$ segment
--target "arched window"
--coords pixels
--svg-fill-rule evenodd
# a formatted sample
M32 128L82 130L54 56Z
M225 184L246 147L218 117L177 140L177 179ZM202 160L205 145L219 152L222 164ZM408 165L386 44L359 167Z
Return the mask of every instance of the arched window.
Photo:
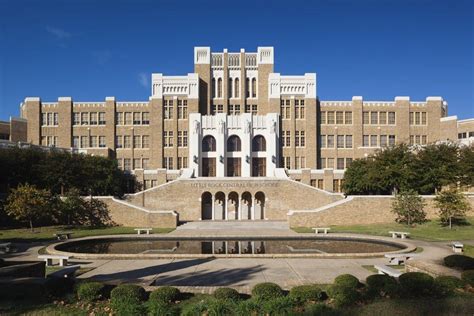
M246 78L246 87L245 85L246 93L246 97L249 98L250 96L250 79L248 78Z
M240 88L239 83L239 78L235 78L234 83L234 96L235 98L239 98L239 92Z
M205 152L215 152L216 150L216 142L214 137L210 135L206 136L205 136L202 141L202 151Z
M222 78L218 78L217 94L218 99L219 98L222 98Z
M237 152L241 151L241 141L239 137L235 135L233 135L229 137L227 141L227 151L230 152Z
M252 97L255 98L257 93L257 89L256 78L253 78L252 81Z
M233 85L232 84L232 78L229 78L228 85L228 98L232 98L233 97L232 90Z
M216 97L216 81L213 77L212 81L211 90L211 97L214 98Z
M265 138L261 135L258 135L254 137L252 141L252 151L257 152L262 152L266 151L266 142Z

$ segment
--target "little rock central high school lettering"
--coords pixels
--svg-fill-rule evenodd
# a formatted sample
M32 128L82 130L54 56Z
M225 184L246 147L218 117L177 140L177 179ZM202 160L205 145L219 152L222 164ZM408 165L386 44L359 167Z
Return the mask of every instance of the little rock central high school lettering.
M257 182L217 182L211 181L213 182L203 182L191 183L190 186L196 188L205 189L238 188L259 188L278 187L280 183L276 182L261 181Z

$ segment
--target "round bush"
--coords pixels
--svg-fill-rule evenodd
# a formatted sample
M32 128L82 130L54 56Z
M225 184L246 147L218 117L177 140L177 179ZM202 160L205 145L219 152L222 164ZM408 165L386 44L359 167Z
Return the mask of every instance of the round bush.
M466 283L469 284L469 285L474 287L474 270L466 270L468 271L464 271L461 275L461 279Z
M469 270L474 269L474 258L468 256L455 254L451 255L444 258L444 263L447 267L458 268L462 270Z
M355 288L359 286L359 282L358 278L350 274L342 274L344 275L339 275L339 276L335 278L334 284L346 287L351 287Z
M118 286L111 291L111 306L114 311L119 315L141 315L146 313L145 308L141 303L145 300L146 294L145 290L141 287L137 285L129 284L124 284Z
M293 299L295 301L301 304L303 304L307 302L312 301L312 302L322 300L324 296L324 292L321 289L321 288L316 285L304 285L300 286L297 286L292 288L289 293L289 297Z
M103 298L105 286L101 283L99 282L85 282L87 283L82 283L78 285L77 290L77 295L79 300L88 301L88 302L97 301Z
M355 287L345 284L341 285L333 284L329 289L328 293L330 298L333 300L335 305L339 307L347 306L355 304L360 298L360 294Z
M164 303L170 303L174 302L179 299L181 293L180 292L177 288L169 286L164 286L155 290L150 294L149 301L159 302Z
M454 291L454 290L458 288L462 288L464 286L464 282L460 279L456 277L452 276L440 276L434 279L434 290L436 295L442 297L451 295Z
M232 288L227 288L223 287L225 288L219 288L214 292L214 296L216 299L225 300L236 301L240 299L240 295L239 292Z
M387 296L390 297L395 297L398 293L399 286L397 280L387 275L375 274L376 275L371 275L367 277L366 282L369 296L374 297L378 296L383 297Z
M419 272L409 272L402 274L399 278L401 289L401 294L408 297L416 297L428 295L432 293L434 283L434 279L429 275L425 273Z
M264 283L260 283L254 286L252 290L252 295L258 300L268 300L277 298L283 296L283 292L281 288L281 287L274 283L266 282Z

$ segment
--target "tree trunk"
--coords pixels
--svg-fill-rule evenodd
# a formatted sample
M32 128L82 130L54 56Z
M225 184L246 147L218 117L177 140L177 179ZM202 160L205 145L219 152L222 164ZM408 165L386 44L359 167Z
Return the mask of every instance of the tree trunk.
M34 231L33 226L32 220L29 221L30 225L31 232L33 232Z
M449 220L449 228L452 229L452 218L450 215Z

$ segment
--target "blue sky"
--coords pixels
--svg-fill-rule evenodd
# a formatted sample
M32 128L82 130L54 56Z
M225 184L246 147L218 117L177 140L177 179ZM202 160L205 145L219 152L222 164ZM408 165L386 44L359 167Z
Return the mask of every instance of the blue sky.
M275 46L275 72L289 75L315 71L318 75L318 94L321 100L350 100L353 95L362 95L365 100L391 100L398 95L408 95L413 100L425 100L426 96L442 96L449 102L449 114L464 118L474 118L474 74L473 69L474 13L473 0L403 0L247 1L98 1L0 0L0 120L19 115L19 103L27 96L39 96L45 101L56 101L59 96L72 96L75 101L102 101L107 96L115 96L118 100L129 101L147 100L150 92L149 83L152 71L171 75L185 74L193 71L193 46L208 46L217 51L227 48L232 52L244 48L248 51L255 51L257 46Z

